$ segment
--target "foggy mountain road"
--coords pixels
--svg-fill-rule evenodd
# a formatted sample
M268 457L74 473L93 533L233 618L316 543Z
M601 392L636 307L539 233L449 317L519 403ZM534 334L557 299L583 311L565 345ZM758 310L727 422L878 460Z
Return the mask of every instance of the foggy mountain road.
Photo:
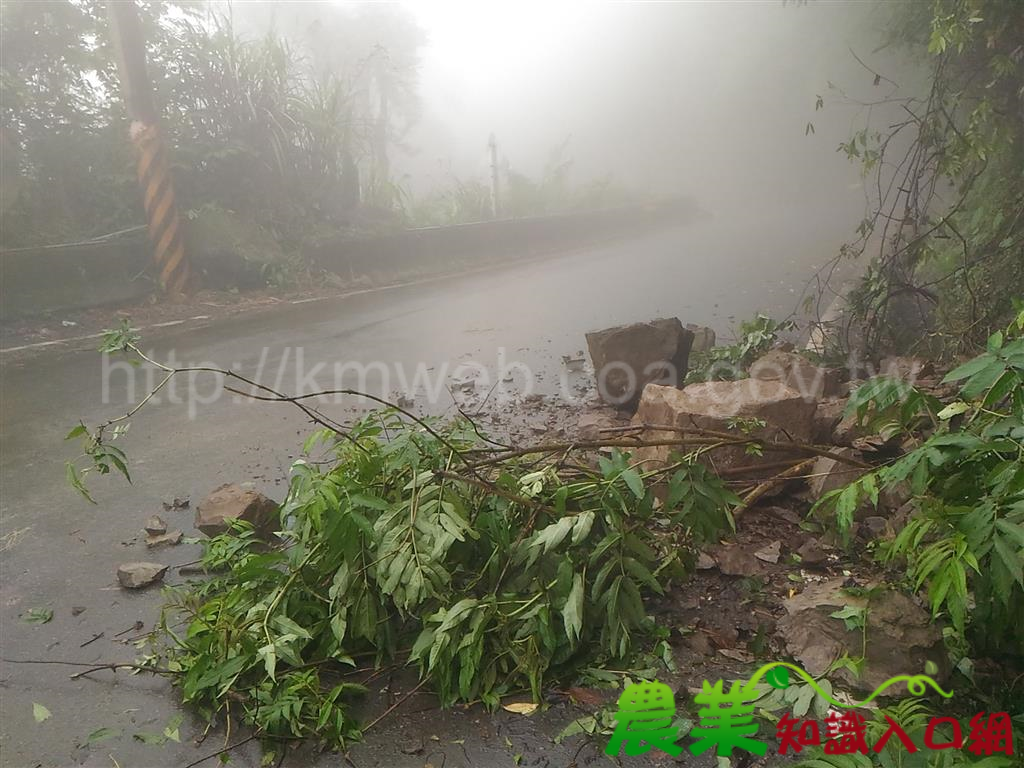
M834 249L833 232L819 232L820 247L797 254L786 250L785 226L752 235L723 221L708 219L634 239L470 276L281 308L252 317L238 317L196 330L175 331L140 347L178 365L208 363L232 368L288 392L333 386L328 367L338 361L433 369L471 359L493 369L500 347L509 361L525 363L549 386L561 356L585 348L585 330L666 315L714 327L721 337L756 308L780 318L791 311L811 269ZM189 495L195 502L220 483L250 481L276 499L283 497L287 471L310 427L294 408L215 397L215 381L199 378L194 385L201 400L190 422L187 407L163 402L140 414L122 443L131 460L134 486L112 478L91 478L97 506L86 504L64 481L63 463L75 450L61 439L80 418L93 425L128 410L126 370L109 372L109 402L103 404L103 365L97 353L55 351L3 367L3 542L2 617L6 657L110 662L130 660L136 650L113 639L137 620L152 628L160 591L124 592L116 588L114 573L120 562L152 559L178 565L199 556L195 545L147 552L140 530L147 516L159 511L172 527L192 533L191 510L161 512L160 501ZM154 765L155 748L132 738L133 733L160 731L179 708L163 681L104 672L91 679L68 680L68 667L6 664L4 670L3 751L12 764L102 764L114 749L120 765ZM474 765L488 765L487 753L506 755L502 744L459 710L440 715L422 703L385 721L354 753L365 755L356 764L423 765L423 758L401 754L403 728L461 740ZM160 764L185 764L215 747L191 745L192 727L185 726L182 745L169 742L160 748ZM32 700L45 705L70 736L57 741L32 720ZM36 626L17 618L32 607L48 607L55 613L52 622ZM114 728L117 734L90 749L71 746L101 728ZM258 764L255 750L232 757L235 764ZM102 630L104 638L79 651L78 645ZM144 396L144 377L137 377L134 399ZM444 390L437 411L450 403ZM171 570L168 582L183 580ZM451 755L447 766L462 764ZM73 616L73 605L87 608Z

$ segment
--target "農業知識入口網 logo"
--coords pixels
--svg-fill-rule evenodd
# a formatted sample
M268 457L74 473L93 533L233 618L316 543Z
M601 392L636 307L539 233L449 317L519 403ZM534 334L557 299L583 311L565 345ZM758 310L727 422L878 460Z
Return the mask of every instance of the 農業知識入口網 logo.
M900 724L886 713L880 737L868 739L868 718L856 711L894 685L905 684L911 695L922 696L929 689L945 698L952 697L927 675L899 676L887 680L866 699L849 704L838 701L801 668L781 661L762 666L748 681L735 681L727 686L721 679L713 684L706 680L693 700L699 705L699 722L689 733L694 740L687 749L696 756L714 749L718 757L730 757L735 749L762 756L768 752L769 744L757 739L759 725L755 719L756 702L765 695L765 689L758 685L762 679L775 689L788 689L790 669L831 706L820 728L818 721L785 714L777 721L775 734L779 754L797 753L809 746L823 747L825 754L878 753L897 741L910 755L922 748L934 750L965 749L975 755L1014 754L1012 720L1007 712L981 712L973 716L965 728L954 716L931 717L923 731L922 745L917 744ZM627 686L619 698L615 716L616 726L605 751L609 755L637 756L657 749L677 757L685 748L677 742L679 737L674 696L670 687L659 682L645 682Z

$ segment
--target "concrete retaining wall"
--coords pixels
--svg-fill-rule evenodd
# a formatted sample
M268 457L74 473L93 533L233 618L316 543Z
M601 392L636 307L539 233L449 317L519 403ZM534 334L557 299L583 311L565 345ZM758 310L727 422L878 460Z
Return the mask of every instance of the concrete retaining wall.
M696 207L687 201L677 199L613 209L542 217L502 220L454 226L412 229L371 237L339 237L307 248L304 254L314 266L336 273L343 281L370 274L377 281L390 275L432 275L466 265L481 265L500 260L512 260L581 246L658 227L685 222L696 214ZM155 289L148 244L143 232L116 241L55 249L0 252L0 320L114 304L144 297Z

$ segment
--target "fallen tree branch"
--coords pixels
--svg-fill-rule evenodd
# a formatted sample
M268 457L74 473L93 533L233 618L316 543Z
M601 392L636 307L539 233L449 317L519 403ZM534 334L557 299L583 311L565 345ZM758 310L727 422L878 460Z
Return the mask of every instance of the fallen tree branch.
M733 515L736 516L748 509L761 498L776 487L800 474L803 470L813 465L816 459L807 459L757 485L754 489L745 496L741 505L733 510Z
M181 671L141 665L134 663L112 663L98 664L90 662L77 662L58 660L24 659L18 659L0 658L0 662L14 664L26 664L57 665L79 667L86 667L84 671L71 675L71 679L77 679L93 672L105 670L117 671L119 669L129 669L141 672L148 672L160 675L179 675L185 673Z
M361 732L365 733L370 730L423 688L429 680L426 678L405 694L380 715L368 724Z
M870 469L872 465L844 454L836 453L831 447L791 440L787 442L774 442L751 436L742 441L758 444L765 450L778 451L800 451L832 459L861 468ZM603 428L601 432L653 431L672 432L683 434L695 434L707 437L714 437L725 439L737 440L736 435L724 432L697 427L682 427L642 423L620 427Z

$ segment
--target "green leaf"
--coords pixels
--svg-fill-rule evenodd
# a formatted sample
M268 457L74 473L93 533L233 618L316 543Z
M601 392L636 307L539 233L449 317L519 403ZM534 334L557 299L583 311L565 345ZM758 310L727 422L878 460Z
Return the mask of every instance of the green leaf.
M43 705L35 702L33 702L33 716L36 723L41 723L50 718L51 717L51 713L49 709Z
M52 610L47 608L29 608L21 617L25 623L36 624L45 624L50 622L54 615Z
M88 431L84 423L80 423L79 425L75 427L66 435L65 440L71 440L75 438L88 433Z
M942 383L951 383L965 379L976 374L988 366L993 360L992 355L983 354L956 368L947 374L942 381Z
M970 409L970 405L961 401L954 401L938 412L937 417L941 420L948 420L957 415L964 413Z
M800 687L800 693L793 706L793 715L799 718L803 718L808 713L815 698L816 694L815 690L809 685L804 685Z
M581 634L583 619L585 587L582 575L577 573L573 579L573 585L563 610L563 618L566 634L572 641L578 641Z
M175 715L169 720L167 725L163 731L163 736L167 739L180 744L180 735L179 728L183 720L183 715Z
M121 735L121 730L107 727L103 727L92 732L86 738L86 745L89 746L102 742Z
M634 469L630 468L622 472L621 476L630 490L638 499L642 499L645 494L644 484L638 472Z

